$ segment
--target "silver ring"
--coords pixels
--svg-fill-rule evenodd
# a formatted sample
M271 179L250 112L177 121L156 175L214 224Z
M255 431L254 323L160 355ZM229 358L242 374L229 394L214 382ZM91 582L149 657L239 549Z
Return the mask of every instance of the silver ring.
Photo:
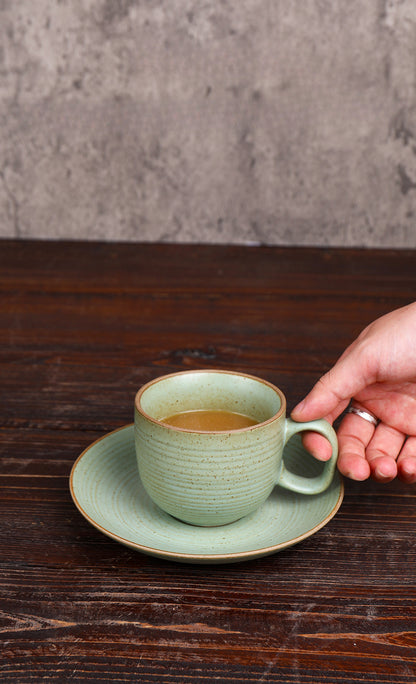
M370 423L376 427L380 421L371 413L366 410L358 408L354 406L349 406L346 411L346 413L351 413L356 415Z

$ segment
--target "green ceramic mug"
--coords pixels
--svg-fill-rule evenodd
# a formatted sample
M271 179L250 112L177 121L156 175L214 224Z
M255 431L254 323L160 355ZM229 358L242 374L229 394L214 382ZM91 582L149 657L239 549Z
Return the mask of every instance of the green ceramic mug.
M338 450L336 433L325 419L299 424L286 417L286 401L282 391L267 381L243 373L215 370L198 370L176 373L160 377L144 385L138 392L135 399L135 444L139 473L144 487L151 498L162 510L185 522L202 526L215 526L230 523L256 510L268 497L276 485L305 494L314 494L324 491L331 483L336 465ZM283 456L284 446L294 434L306 430L315 431L325 436L332 446L332 458L323 465L322 472L317 476L310 478L289 472L284 465ZM179 427L170 423L184 417L194 420L197 415L215 422L210 425ZM248 417L246 427L226 428L218 421L238 416Z

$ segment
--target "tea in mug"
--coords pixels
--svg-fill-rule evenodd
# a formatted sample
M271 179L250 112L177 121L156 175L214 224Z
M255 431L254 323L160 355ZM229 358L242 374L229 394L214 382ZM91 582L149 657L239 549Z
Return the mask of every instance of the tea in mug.
M197 431L225 431L243 429L258 424L258 421L246 415L226 410L206 409L198 409L177 413L162 419L163 422L175 427Z

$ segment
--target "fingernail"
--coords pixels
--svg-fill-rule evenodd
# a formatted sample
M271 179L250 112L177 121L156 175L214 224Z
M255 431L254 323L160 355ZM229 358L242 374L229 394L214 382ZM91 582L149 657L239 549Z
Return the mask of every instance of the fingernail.
M410 477L415 476L416 472L415 466L413 462L410 463L406 461L402 463L401 467L402 473L406 474L405 475Z
M375 470L375 474L377 478L387 480L393 479L394 477L394 473L392 473L392 469L388 466L377 466Z
M304 400L301 402L295 407L293 412L300 413L301 413L305 406L305 402Z

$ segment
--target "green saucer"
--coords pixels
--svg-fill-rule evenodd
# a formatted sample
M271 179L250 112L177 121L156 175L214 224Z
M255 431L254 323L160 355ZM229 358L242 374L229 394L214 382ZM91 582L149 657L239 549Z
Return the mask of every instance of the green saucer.
M262 557L274 553L297 543L314 534L329 522L339 509L343 499L344 489L341 477L337 472L331 486L323 493L311 496L298 494L276 487L267 501L255 512L238 521L225 526L208 528L191 526L174 519L156 506L147 495L139 479L135 453L133 425L128 425L108 434L92 444L79 456L71 471L70 490L75 504L83 516L96 528L111 538L131 548L150 555L179 562L202 563L227 563ZM311 477L318 474L321 464L305 452L299 437L295 435L285 449L285 463L289 469Z

